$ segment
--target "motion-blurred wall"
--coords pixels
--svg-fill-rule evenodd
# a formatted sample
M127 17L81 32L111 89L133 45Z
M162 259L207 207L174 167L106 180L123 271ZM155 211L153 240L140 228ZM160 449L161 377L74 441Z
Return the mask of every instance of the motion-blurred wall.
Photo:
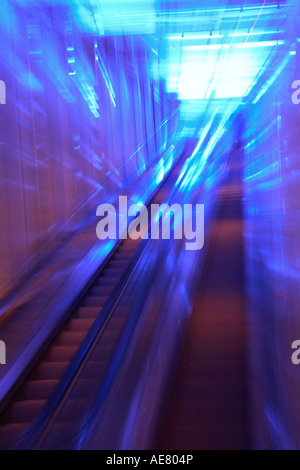
M68 2L29 2L3 0L1 4L0 51L0 79L6 83L7 105L0 105L0 198L1 202L0 259L0 298L45 260L46 256L74 231L91 215L95 215L98 203L113 201L119 193L125 194L137 181L141 181L159 153L167 148L175 133L176 117L166 120L174 111L175 104L166 96L164 83L151 77L148 71L157 53L137 36L102 37L93 33L85 34L79 26L77 17L75 21Z
M253 428L253 444L255 448L272 449L295 449L300 447L300 407L299 403L300 383L300 368L292 364L292 343L300 337L300 245L299 241L300 227L300 201L299 190L300 144L299 136L300 122L300 107L292 103L292 82L300 77L299 57L300 52L295 31L291 31L290 41L294 48L280 63L274 63L274 68L281 73L269 71L269 76L263 78L262 86L265 93L254 105L248 106L246 114L246 129L245 194L247 282L249 339L249 358L251 367L250 386L250 395L251 403L250 412Z

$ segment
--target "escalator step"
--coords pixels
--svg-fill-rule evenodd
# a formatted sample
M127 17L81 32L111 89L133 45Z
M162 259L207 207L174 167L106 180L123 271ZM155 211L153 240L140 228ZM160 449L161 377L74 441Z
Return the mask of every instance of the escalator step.
M104 297L107 299L108 299L112 292L115 286L112 284L109 286L105 285L107 286L102 285L93 287L90 292L91 295L93 296L100 297Z
M86 298L85 298L83 302L83 305L86 307L98 307L100 308L104 306L107 300L107 297L98 297L90 296Z
M14 402L3 417L5 425L5 421L8 423L16 423L20 424L29 423L33 421L40 413L46 404L47 400L26 400L22 401Z
M65 372L69 366L69 362L50 362L44 363L46 362L40 362L42 363L38 364L33 373L31 377L31 380L59 380Z
M51 396L59 382L59 380L37 380L35 381L31 380L26 383L22 389L20 394L17 398L21 401L32 400L47 400Z
M74 357L78 349L77 347L71 346L54 346L50 348L50 349L43 358L44 363L45 362L71 362L71 361Z
M96 319L99 315L101 312L102 308L97 306L95 307L80 307L77 311L74 317L74 318L83 319Z
M115 260L125 262L123 263L128 263L133 256L134 255L134 251L132 252L123 252L121 251L115 255L113 259L113 261Z
M19 424L13 423L15 424L7 424L0 427L0 448L3 449L8 449L13 446L17 443L17 439L20 437L27 427L27 423L23 424Z
M62 332L59 336L55 342L56 347L57 346L75 346L79 347L83 341L86 336L86 332Z
M112 278L119 279L123 273L123 270L121 269L117 269L113 267L112 268L108 267L104 269L103 273L103 277L108 278Z
M88 332L94 322L94 319L87 319L73 318L66 326L65 331L77 331Z
M0 439L0 448L4 442L16 443L27 426L36 419L55 390L76 354L80 346L99 315L126 269L135 252L137 243L129 240L124 243L108 264L66 324L37 364L26 381L16 394L14 400L1 416ZM117 318L112 318L102 336L101 344L97 350L97 362L89 362L83 371L83 381L78 383L75 395L75 401L71 400L65 410L63 420L71 422L81 415L81 408L85 406L86 391L91 389L95 381L99 384L99 377L103 376L112 358L117 341L123 329L128 316L128 308L120 306L117 313ZM22 322L17 322L16 329L23 329ZM39 299L40 304L44 303L44 299ZM28 313L32 321L32 311ZM23 324L28 324L27 320Z
M110 289L114 288L117 284L119 280L119 276L111 277L112 276L104 277L106 276L103 276L99 277L95 284L95 287L106 287Z
M127 268L128 263L127 259L123 260L121 260L117 258L116 258L114 259L113 259L109 262L108 267L110 269L125 270L126 266Z

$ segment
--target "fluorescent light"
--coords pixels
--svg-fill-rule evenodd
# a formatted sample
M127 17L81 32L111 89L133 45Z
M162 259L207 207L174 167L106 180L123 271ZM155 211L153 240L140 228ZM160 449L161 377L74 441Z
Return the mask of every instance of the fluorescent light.
M255 42L251 42L236 44L232 46L235 48L240 49L253 48L272 47L285 44L285 41L278 41L274 40L276 41L271 41Z
M226 36L227 35L215 34L185 34L184 36L177 34L179 35L171 35L167 36L168 41L169 40L175 41L190 40L213 39L220 39ZM254 32L246 33L248 32L240 33L233 33L229 35L229 37L236 38L240 37L259 36L267 35L272 34L281 34L285 31L264 31L262 32Z
M192 51L209 50L221 50L223 47L222 43L217 45L206 45L190 46L186 46L185 45L184 50Z
M248 49L257 48L272 47L285 44L285 41L278 41L274 41L252 42L243 43L235 44L226 44L208 45L186 46L184 48L185 50L190 51L217 50L216 51L223 49Z
M194 34L192 35L188 35L180 36L182 35L172 36L168 36L167 39L170 40L189 40L208 39L218 39L223 38L223 35L217 34L211 34L213 35L207 34Z
M242 37L255 36L259 36L271 34L281 34L285 31L263 31L265 32L260 32L236 33L230 34L230 37Z

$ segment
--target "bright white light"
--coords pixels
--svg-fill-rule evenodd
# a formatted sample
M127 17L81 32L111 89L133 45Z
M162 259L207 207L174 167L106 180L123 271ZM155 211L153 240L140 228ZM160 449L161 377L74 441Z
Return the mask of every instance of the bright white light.
M220 39L225 37L227 35L219 34L185 34L184 36L180 35L171 35L167 36L168 41L169 40L176 41L180 41L208 39ZM260 32L254 32L234 33L230 34L229 37L236 38L242 37L259 36L268 35L281 34L285 32L283 31L264 31Z
M223 47L224 46L219 44L217 45L206 45L190 46L186 46L185 45L184 50L191 51L211 50L221 50Z
M259 36L273 34L281 34L285 31L264 31L262 32L254 32L236 33L230 34L230 37L242 37L255 36Z
M167 39L176 41L177 40L189 40L208 39L218 39L223 38L223 35L217 34L194 34L192 35L188 35L180 36L182 35L172 36L168 36Z
M270 41L256 42L252 42L236 44L232 47L240 49L253 48L272 47L279 45L284 45L285 43L285 41L281 41Z
M245 95L250 86L252 82L252 78L237 78L239 79L223 80L217 86L215 98L218 99L241 98Z
M218 83L215 84L215 89L213 90L209 90L209 83L205 83L201 81L193 80L195 81L181 81L178 89L179 99L186 100L201 100L208 99L210 96L212 91L216 94L213 96L217 99L222 99L241 98L244 96L251 85L252 81L252 78L248 78L242 79L238 79L226 80L222 80Z
M273 47L279 45L284 45L285 41L280 40L282 41L273 41L253 42L233 44L228 44L208 45L186 46L185 45L184 50L191 51L215 50L230 49L251 49L269 47Z
M182 59L181 70L178 79L178 69L173 68L170 74L167 83L169 92L177 92L180 100L207 100L211 98L220 99L239 99L248 94L249 90L261 68L269 55L269 49L259 49L259 54L253 54L249 49L243 50L231 49L231 52L220 55L213 51L207 54L204 52L185 52Z

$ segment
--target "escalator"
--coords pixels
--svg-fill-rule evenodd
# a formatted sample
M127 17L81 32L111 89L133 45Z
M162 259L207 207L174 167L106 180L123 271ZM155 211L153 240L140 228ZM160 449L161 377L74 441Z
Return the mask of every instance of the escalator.
M53 412L59 405L64 393L80 365L80 361L85 357L99 331L103 331L101 339L101 358L102 364L97 364L97 371L102 368L104 372L109 365L125 327L130 314L131 305L123 305L116 318L111 318L111 312L115 304L120 297L127 280L142 253L144 242L127 239L120 244L96 279L88 289L52 342L45 350L23 383L1 415L0 420L0 449L27 448L26 439L29 430L34 429L34 433L38 436L40 432L39 423L44 421L46 415ZM150 203L160 204L164 202L166 195L170 193L185 161L187 147ZM80 399L85 397L78 397L77 405L80 410ZM95 364L91 364L91 373L95 370Z
M93 415L104 404L119 363L125 348L121 345L131 339L127 331L132 331L147 300L133 288L124 296L127 287L139 275L139 271L133 275L145 251L152 252L147 240L140 241L124 240L112 254L106 265L83 294L80 300L52 341L44 350L16 393L12 398L0 417L0 449L81 448L80 435ZM206 266L206 274L201 293L196 302L184 353L182 364L159 446L164 449L233 448L247 448L247 429L246 364L243 285L242 194L236 182L241 177L231 170L235 180L229 181L228 186L217 190L216 206L221 208ZM155 204L169 203L178 187L177 183L187 171L186 158L192 151L188 146L150 203ZM147 356L151 344L150 333L155 326L150 315L148 320L151 327L145 329L145 341L134 346L141 361L134 360L132 369L124 375L125 383L132 385L141 375L138 370L144 371L151 360L157 361L160 354L152 353L151 358ZM154 262L151 271L146 263L145 272L149 275L140 279L147 292L151 292L152 277L158 273ZM126 422L127 403L125 399L122 418L115 405L116 417L112 422ZM157 265L165 265L165 257L161 253ZM113 445L117 440L109 435L110 430L106 428L108 439ZM152 295L152 311L156 313L155 299ZM169 374L167 361L164 376ZM139 297L137 310L135 304L135 297ZM162 270L161 287L165 284ZM125 395L126 386L121 392ZM195 142L190 146L195 148Z
M126 269L133 257L137 243L130 240L125 240L111 258L103 271L72 314L70 318L34 368L23 386L19 390L11 403L1 417L0 438L0 447L5 448L11 447L26 428L40 413L56 388L75 356L78 350L98 316L109 299ZM118 323L111 326L111 332L108 344L113 347L117 340L125 320L121 318Z
M219 190L220 210L207 260L206 269L183 350L179 371L175 382L169 407L158 447L162 450L245 450L249 447L247 401L247 373L243 248L243 218L242 187L239 163L243 158L238 150L231 155L231 169L228 184Z

